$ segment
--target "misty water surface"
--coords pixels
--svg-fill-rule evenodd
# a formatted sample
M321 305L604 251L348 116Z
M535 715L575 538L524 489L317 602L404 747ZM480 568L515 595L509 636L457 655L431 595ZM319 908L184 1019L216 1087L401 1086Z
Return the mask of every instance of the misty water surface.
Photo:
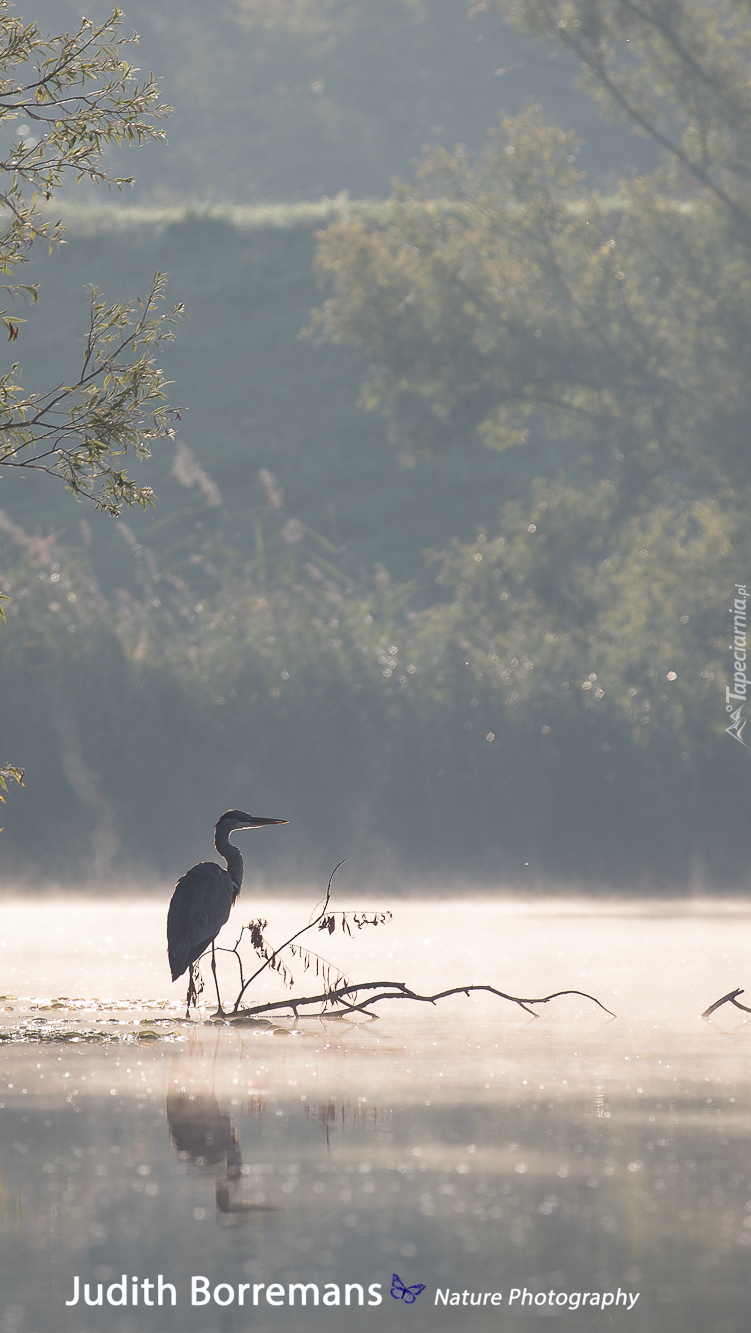
M558 1318L566 1328L623 1326L645 1333L739 1333L749 1325L751 1226L750 1084L751 1028L727 1007L708 1025L699 1014L713 999L751 978L751 912L736 903L649 904L495 901L384 904L374 893L372 906L392 906L394 922L347 940L319 936L312 942L354 979L401 979L425 991L482 980L526 996L572 986L594 993L619 1016L614 1020L577 996L556 1000L535 1019L491 996L453 997L435 1008L407 1003L384 1005L380 1020L276 1020L266 1025L234 1026L184 1020L183 982L169 986L163 940L166 899L5 900L0 948L5 994L0 1094L2 1333L143 1333L326 1328L503 1329L519 1318ZM179 1306L152 1307L66 1306L77 1274L94 1298L126 1276L155 1281L159 1273L175 1286ZM264 1292L273 1284L315 1283L322 1303L304 1308L269 1305ZM634 1308L560 1308L548 1296L639 1292ZM263 906L275 942L308 916L302 899ZM191 1277L204 1276L232 1304L190 1307ZM323 1306L323 1295L363 1287L364 1308ZM390 1295L392 1274L424 1289L410 1305ZM547 1297L545 1308L508 1303L512 1288ZM259 1287L259 1305L239 1308L236 1294L242 1283ZM436 1292L468 1294L464 1307L436 1305ZM500 1304L470 1305L487 1293L502 1293ZM313 990L316 983L298 974L297 989ZM371 1284L382 1303L367 1306Z

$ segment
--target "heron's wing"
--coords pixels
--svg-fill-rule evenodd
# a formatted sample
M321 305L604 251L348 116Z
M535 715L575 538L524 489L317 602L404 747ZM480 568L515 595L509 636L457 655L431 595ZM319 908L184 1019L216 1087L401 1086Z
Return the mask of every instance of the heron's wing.
M211 861L194 865L177 883L170 903L167 924L168 952L173 981L177 979L205 950L228 919L233 900L234 885L227 871Z

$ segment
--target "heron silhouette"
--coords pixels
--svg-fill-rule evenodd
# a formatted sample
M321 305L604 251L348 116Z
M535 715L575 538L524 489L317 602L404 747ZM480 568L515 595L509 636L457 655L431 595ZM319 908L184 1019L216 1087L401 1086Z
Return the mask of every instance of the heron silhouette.
M236 831L289 822L285 820L255 817L235 808L222 814L214 829L214 845L227 864L226 870L214 862L202 862L195 865L177 881L170 903L167 921L168 956L173 982L189 968L186 1018L190 1013L191 1002L196 1003L195 963L211 944L212 950L212 967L220 1012L221 1007L216 970L214 940L228 918L242 887L243 875L243 859L239 849L230 842L230 835Z

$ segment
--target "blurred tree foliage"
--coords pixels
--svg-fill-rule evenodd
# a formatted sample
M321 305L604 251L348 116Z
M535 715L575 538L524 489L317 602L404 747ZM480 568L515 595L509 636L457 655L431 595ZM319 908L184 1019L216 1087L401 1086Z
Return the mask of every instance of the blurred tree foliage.
M314 321L329 339L358 344L371 358L374 376L361 392L364 406L386 411L393 439L404 455L459 449L476 434L497 451L523 446L531 426L582 442L581 468L568 478L561 471L534 483L530 503L505 505L498 536L484 534L437 557L452 601L422 614L422 633L442 662L439 678L449 681L452 642L456 672L469 667L480 691L500 693L507 709L540 722L551 746L568 708L622 719L640 745L660 729L675 761L700 763L723 735L723 620L734 579L744 580L750 554L748 446L750 424L751 252L749 25L747 7L735 0L711 6L689 0L536 3L502 5L516 25L576 52L601 103L659 141L667 159L654 173L624 180L609 199L584 184L574 135L546 124L538 108L501 121L480 154L434 152L421 167L419 187L398 186L392 219L382 224L356 219L333 224L322 234L317 266L334 291Z
M83 18L76 32L45 38L37 26L13 15L10 0L0 0L0 133L6 136L0 159L0 202L4 215L0 224L0 272L12 276L28 259L33 242L61 243L63 228L42 210L69 175L122 188L130 179L113 177L102 166L103 153L111 144L138 144L165 137L156 124L168 111L151 76L140 84L123 51L129 40L119 35L123 16L117 7L101 25ZM137 458L148 457L152 440L172 436L171 414L165 407L164 378L153 355L168 338L183 309L161 313L165 279L156 273L145 301L108 305L94 289L79 376L71 384L57 383L45 391L28 394L21 385L18 363L0 375L0 468L44 473L62 480L75 496L93 499L96 506L116 515L124 505L147 505L152 492L129 477L121 462L128 450ZM37 284L9 283L2 290L11 299L38 300ZM19 319L1 311L11 343L18 339Z
M114 867L170 873L187 849L199 856L205 799L227 804L236 790L261 790L294 824L288 862L268 867L277 877L322 874L334 849L352 849L354 881L399 869L444 884L456 876L539 884L541 879L678 883L688 878L695 860L710 863L715 879L733 878L744 843L727 835L734 819L731 804L715 822L691 792L690 766L675 755L676 736L685 722L677 699L623 689L623 708L604 708L598 692L622 687L604 652L594 657L578 624L552 639L532 591L546 571L528 569L535 554L520 510L516 536L486 540L445 557L441 577L462 596L425 612L410 611L409 590L380 579L370 592L312 560L290 519L270 517L251 560L228 541L226 511L207 509L202 541L190 555L151 551L122 521L117 525L125 550L120 587L102 590L85 551L68 541L30 536L0 510L0 584L10 594L13 625L0 666L0 686L16 705L7 727L14 745L23 741L34 776L33 800L17 811L4 865L23 869L37 812L49 811L33 857L41 872L99 878ZM656 650L680 670L701 630L693 626L683 639L681 625ZM501 636L492 609L508 589L511 614ZM642 607L636 606L624 631L642 633ZM592 496L589 518L605 521L598 497ZM596 679L580 676L582 650ZM666 781L677 758L680 780ZM550 528L567 520L563 505ZM266 847L253 853L263 868Z

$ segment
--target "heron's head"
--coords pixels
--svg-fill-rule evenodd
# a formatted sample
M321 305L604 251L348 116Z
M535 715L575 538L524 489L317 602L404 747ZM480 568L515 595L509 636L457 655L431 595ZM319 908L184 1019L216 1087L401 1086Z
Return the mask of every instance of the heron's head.
M277 819L253 816L237 809L233 809L225 812L220 818L216 826L216 832L225 832L229 834L236 830L257 828L275 824L285 824L289 821Z

